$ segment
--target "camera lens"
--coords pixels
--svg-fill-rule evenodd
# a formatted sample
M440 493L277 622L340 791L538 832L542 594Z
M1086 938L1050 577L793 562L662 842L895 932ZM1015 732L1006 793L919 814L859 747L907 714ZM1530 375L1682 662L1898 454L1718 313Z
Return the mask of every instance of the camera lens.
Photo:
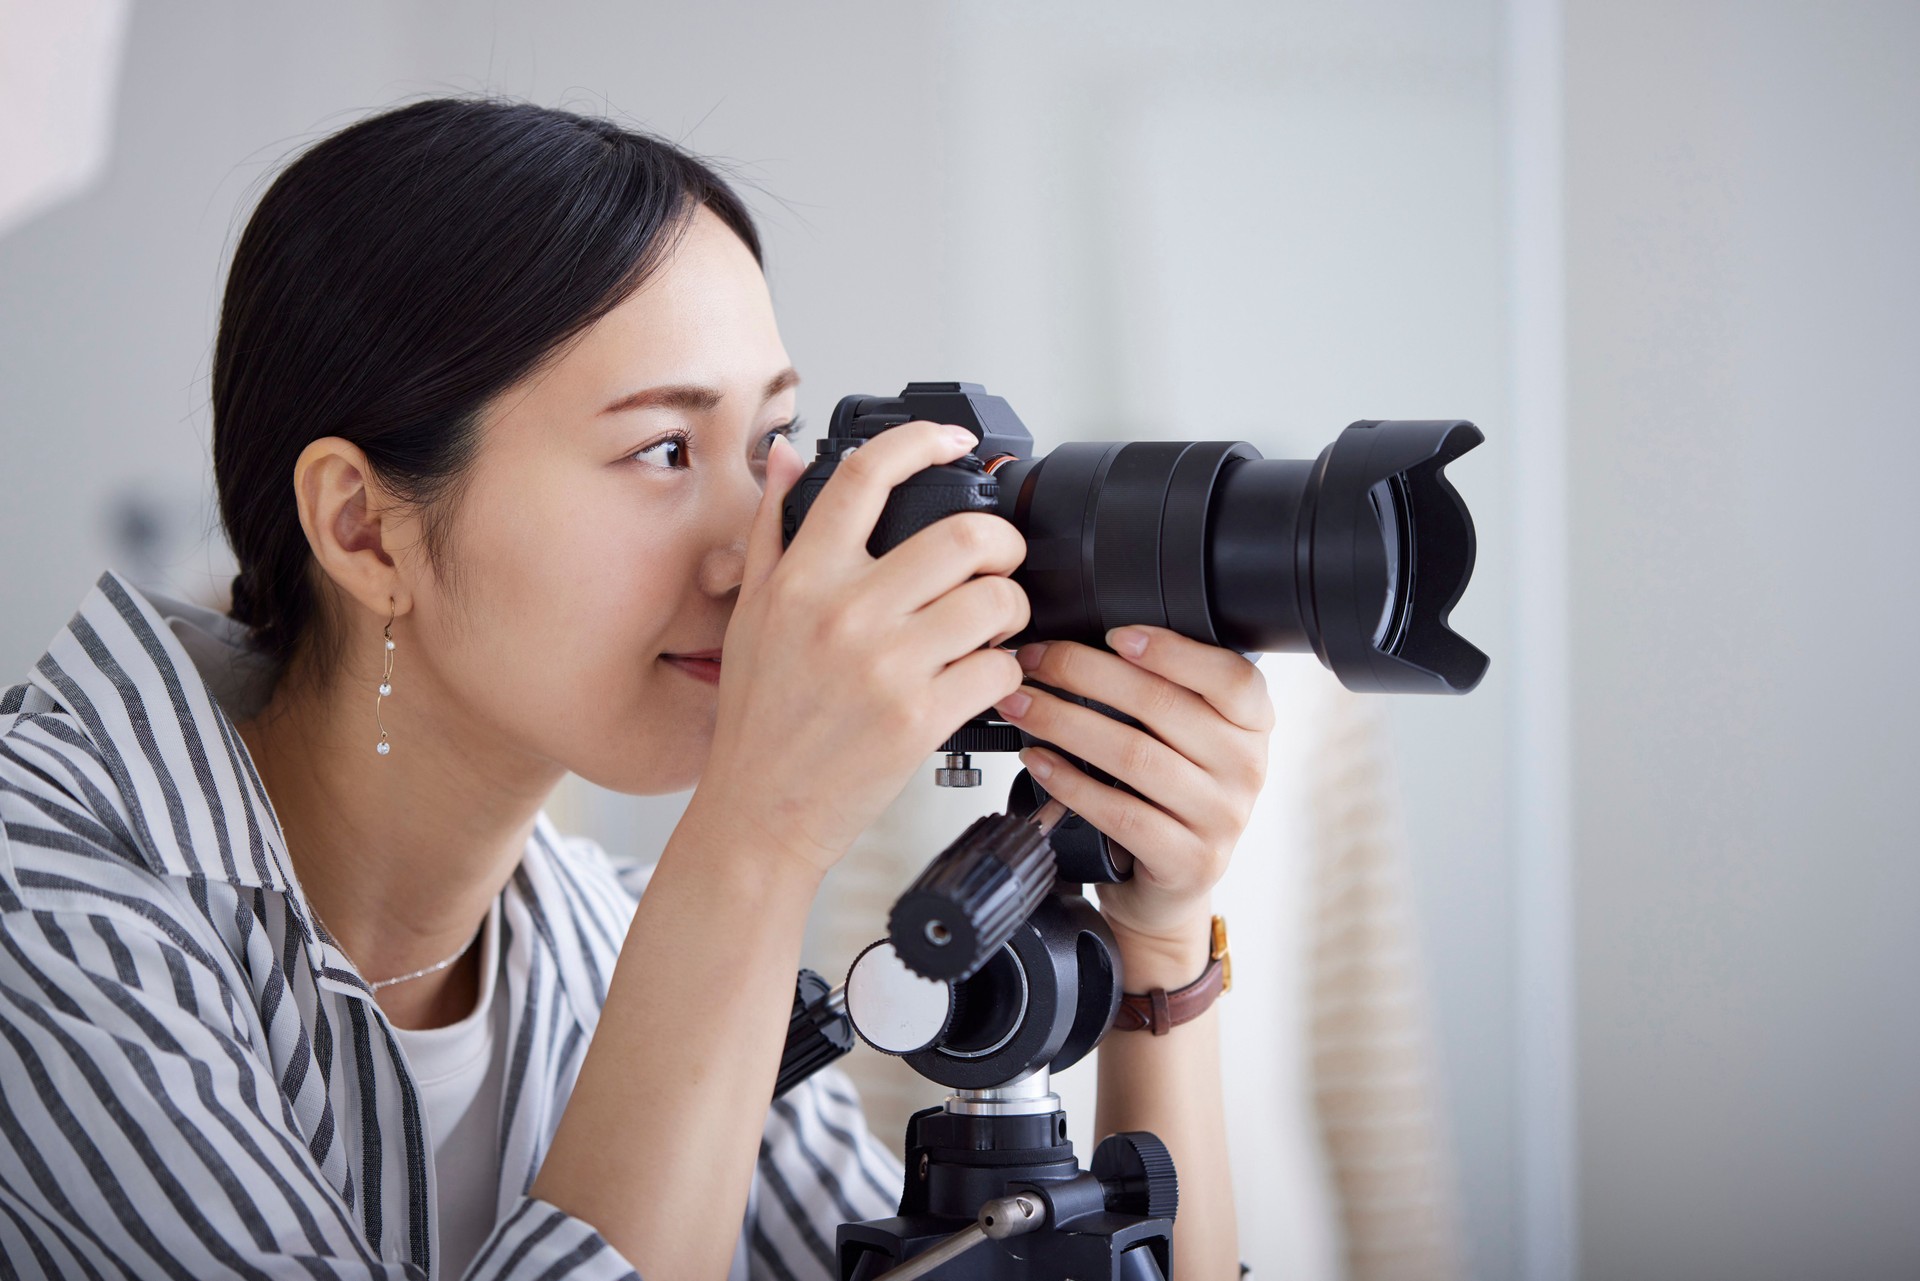
M1392 481L1380 481L1367 492L1382 540L1386 559L1385 572L1386 586L1379 620L1373 635L1373 646L1391 651L1397 644L1404 627L1408 595L1401 567L1404 559L1401 554L1401 539L1411 534L1411 529L1401 518L1396 488Z
M1000 513L1022 530L1030 550L1015 578L1027 589L1034 616L1025 637L1098 641L1114 626L1143 622L1244 651L1311 651L1355 690L1464 693L1480 681L1488 658L1448 628L1447 616L1471 575L1475 547L1471 517L1440 469L1484 439L1471 423L1456 421L1355 422L1313 461L1263 459L1245 442L1157 442L1069 444L1039 459L1022 459L998 468Z

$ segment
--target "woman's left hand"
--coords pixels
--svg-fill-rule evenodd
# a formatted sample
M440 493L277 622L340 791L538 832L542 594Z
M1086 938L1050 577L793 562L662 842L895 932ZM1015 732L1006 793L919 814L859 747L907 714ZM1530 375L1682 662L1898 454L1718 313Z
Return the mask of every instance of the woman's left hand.
M1167 629L1141 625L1114 629L1106 638L1114 653L1074 642L1030 643L1017 652L1030 680L1103 703L1140 721L1139 729L1028 684L995 706L1010 723L1125 782L1139 797L1095 781L1054 752L1030 747L1020 757L1045 789L1136 858L1131 880L1099 888L1101 908L1118 934L1167 943L1184 936L1209 913L1209 894L1223 874L1263 783L1274 714L1261 672L1237 652L1199 642Z

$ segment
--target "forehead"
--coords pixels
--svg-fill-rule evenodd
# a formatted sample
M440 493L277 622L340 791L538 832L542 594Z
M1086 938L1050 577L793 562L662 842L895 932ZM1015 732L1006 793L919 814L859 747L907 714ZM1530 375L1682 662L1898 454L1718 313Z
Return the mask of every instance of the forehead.
M754 404L767 377L788 364L763 273L744 243L711 211L701 206L683 228L667 254L641 288L615 306L567 347L544 373L532 394L549 403L557 397L580 401L595 411L622 395L658 383L697 383L733 392L751 390Z

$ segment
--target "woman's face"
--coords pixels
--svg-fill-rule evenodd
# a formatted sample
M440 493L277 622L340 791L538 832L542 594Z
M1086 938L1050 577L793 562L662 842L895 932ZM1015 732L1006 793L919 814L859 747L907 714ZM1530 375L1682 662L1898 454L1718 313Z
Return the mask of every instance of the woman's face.
M397 656L428 668L420 700L448 699L446 731L628 793L664 793L693 786L707 760L716 710L715 670L669 657L720 650L741 579L746 535L761 494L770 437L794 419L794 381L761 270L739 237L702 206L672 254L643 287L597 322L547 367L497 398L485 416L474 461L457 496L441 568L419 576L408 640Z

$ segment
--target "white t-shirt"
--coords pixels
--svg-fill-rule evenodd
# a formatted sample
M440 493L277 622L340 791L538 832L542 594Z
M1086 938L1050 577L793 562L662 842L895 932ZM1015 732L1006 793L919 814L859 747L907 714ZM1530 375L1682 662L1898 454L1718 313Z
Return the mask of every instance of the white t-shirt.
M500 902L497 897L490 906L479 943L482 986L474 1010L457 1022L439 1029L393 1030L421 1093L431 1144L438 1211L437 1275L448 1279L461 1276L499 1220L500 1118L506 1055L506 1002L493 999L500 960Z

